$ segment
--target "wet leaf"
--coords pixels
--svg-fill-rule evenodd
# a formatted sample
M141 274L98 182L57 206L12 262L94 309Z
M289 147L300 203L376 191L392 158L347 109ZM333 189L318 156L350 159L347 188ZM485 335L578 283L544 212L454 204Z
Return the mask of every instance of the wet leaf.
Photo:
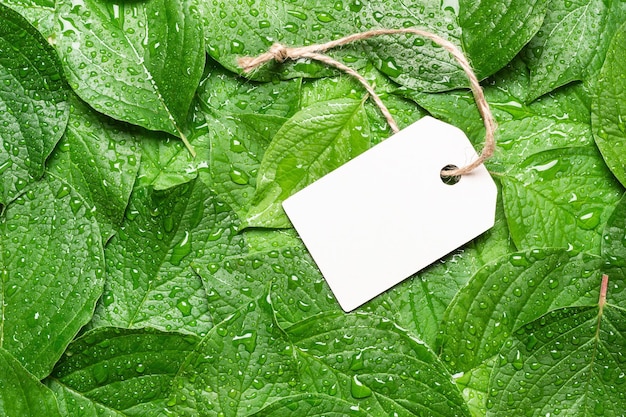
M252 205L245 219L245 225L249 227L289 227L289 223L281 204L286 198L369 148L369 124L361 100L347 99L339 99L333 101L321 102L303 109L286 122L276 134L265 153L259 169L256 190Z
M27 185L41 178L44 172L44 163L65 130L70 107L66 101L67 92L62 78L63 74L59 60L54 51L42 36L20 15L7 7L0 5L0 113L2 120L0 127L0 205L5 205L21 193Z
M31 374L8 352L4 349L0 347L0 414L12 417L35 417L39 416L60 417L62 416L57 405L53 392L43 385Z
M169 190L158 192L146 187L139 187L134 190L125 218L118 233L106 247L107 281L102 299L96 311L92 326L114 326L128 328L152 327L165 331L175 330L183 333L204 334L212 327L212 319L207 314L207 296L194 268L206 268L210 262L217 262L224 256L243 249L243 241L232 232L236 226L229 207L220 201L198 180Z
M596 76L604 60L610 42L617 29L626 20L626 5L622 1L584 0L560 0L550 2L547 13L542 26L535 37L530 41L526 48L526 58L530 67L531 81L528 98L533 99L576 80L591 80Z
M138 416L158 413L165 408L165 401L169 396L173 380L186 357L199 341L197 337L172 333L165 333L150 329L134 330L127 330L115 328L100 328L86 333L71 344L66 353L56 366L48 384L57 396L60 408L64 415L107 416Z
M68 183L47 175L43 180L31 186L7 208L0 220L0 272L2 279L0 289L0 303L3 307L0 317L0 346L10 353L34 376L41 379L47 375L76 334L91 318L96 301L101 295L104 282L104 261L101 235L90 206Z
M108 241L122 221L140 164L141 154L136 150L143 135L138 132L127 131L126 126L92 110L73 95L70 100L71 105L70 116L66 133L53 154L48 164L50 170L65 180L95 207L95 217L99 223L104 242Z
M70 85L81 98L95 109L114 118L154 130L160 130L182 137L192 98L202 74L205 58L202 31L197 8L194 1L154 0L136 3L101 2L92 0L76 3L69 0L59 0L57 6L57 34L56 45L66 71Z
M626 101L624 97L626 90L626 54L624 50L624 45L626 41L626 25L622 25L613 39L609 47L608 52L597 81L593 87L592 124L595 141L611 171L623 185L626 185Z
M445 313L442 340L443 359L450 368L456 371L468 371L498 353L505 341L521 326L554 309L572 305L592 305L597 299L597 284L603 263L601 257L558 250L534 250L527 252L519 252L507 255L499 260L480 269L456 296Z
M594 307L582 308L569 307L549 313L519 330L501 353L501 358L491 376L492 389L487 404L489 416L518 413L523 409L526 416L543 416L556 408L570 416L601 416L622 414L626 406L622 393L626 369L623 351L626 346L626 318L622 309L616 306L607 305L603 308Z

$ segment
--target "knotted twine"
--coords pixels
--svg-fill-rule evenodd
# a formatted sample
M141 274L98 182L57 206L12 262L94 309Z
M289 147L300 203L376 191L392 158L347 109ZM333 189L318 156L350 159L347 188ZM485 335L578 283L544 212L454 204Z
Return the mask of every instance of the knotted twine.
M398 133L400 129L386 106L382 101L372 86L363 76L353 69L322 53L330 49L378 36L400 34L413 34L427 38L444 48L455 58L467 76L470 82L470 87L485 127L485 140L483 148L478 158L464 167L452 169L446 169L442 170L442 176L455 177L467 174L479 166L492 156L495 149L495 134L496 124L479 82L470 64L462 51L450 42L430 32L413 28L404 28L400 29L378 29L354 34L322 44L317 44L301 47L287 47L279 43L273 44L268 51L255 57L240 57L237 62L244 72L251 72L266 63L273 60L279 63L304 58L315 60L336 68L353 77L361 83L380 110L394 133Z

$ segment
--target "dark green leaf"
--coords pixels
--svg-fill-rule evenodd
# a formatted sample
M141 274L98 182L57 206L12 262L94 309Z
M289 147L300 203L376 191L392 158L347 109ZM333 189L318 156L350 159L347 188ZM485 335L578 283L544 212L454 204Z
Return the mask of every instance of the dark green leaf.
M443 358L449 368L460 371L468 371L498 353L502 345L517 329L547 312L558 308L573 305L593 305L597 298L597 285L603 262L599 257L560 250L545 251L535 250L527 252L520 252L508 255L497 262L486 266L477 272L468 283L457 295L446 311L443 328L442 344Z
M498 0L482 0L478 1L466 0L459 2L459 23L462 28L462 35L464 51L469 57L473 67L480 79L491 75L511 61L536 33L542 25L549 1L543 0L504 3Z
M14 356L28 370L38 378L45 377L82 326L90 320L96 301L101 296L104 279L104 263L101 236L90 205L65 182L50 176L31 186L7 208L0 220L0 272L2 276L0 290L0 303L3 307L0 317L0 345Z
M164 408L164 402L169 396L173 380L187 356L199 341L197 337L171 333L164 333L149 329L127 330L112 328L101 328L90 331L72 343L64 356L56 366L49 384L59 399L60 408L69 416L132 416L159 415Z
M53 394L48 388L43 385L31 374L8 352L4 349L0 347L0 414L7 417L61 417L57 403Z
M354 19L357 15L354 7L360 9L364 6L359 2L350 3L325 0L312 2L288 3L278 0L271 0L257 3L236 3L227 1L220 3L206 2L205 34L208 54L233 72L242 72L236 60L243 56L255 56L267 51L273 43L280 42L288 46L301 46L315 42L322 42L355 32ZM329 71L324 66L303 60L283 65L273 63L251 74L254 79L269 80L276 72L286 78L327 75ZM335 53L347 62L358 65L363 63L363 52L356 48L351 47Z
M489 416L516 415L543 416L557 409L567 416L614 416L623 415L626 405L623 393L626 371L624 352L626 345L626 317L622 309L607 305L605 309L591 308L567 308L550 313L522 328L505 347L491 377L492 388L487 404Z
M36 30L22 17L16 12L0 4L0 113L2 120L0 127L0 205L5 205L21 193L28 184L38 179L43 175L45 161L63 134L67 123L69 105L66 101L66 92L60 63L54 51Z
M199 277L194 273L194 268L206 268L209 263L220 261L224 256L243 250L243 240L232 233L236 223L228 206L221 202L198 180L169 190L157 192L145 187L135 188L124 221L119 232L111 241L105 251L107 266L107 282L102 300L99 305L93 322L93 326L113 326L131 328L152 327L166 331L173 330L195 334L205 334L212 325L211 317L207 315L207 297Z
M24 17L45 37L51 42L54 43L54 20L55 0L2 0L1 3L11 8L19 13Z
M626 186L626 51L624 47L626 43L626 24L621 26L609 47L608 52L597 81L593 87L592 124L595 140L607 164L613 173L622 184Z
M74 96L71 101L70 117L66 133L50 160L49 168L56 175L63 178L95 207L95 217L98 221L105 243L109 239L122 221L140 163L140 155L137 148L141 134L125 130L127 126L115 122L107 117L95 112Z
M97 110L112 117L153 130L161 130L182 137L188 111L203 70L205 58L202 30L197 8L194 1L155 0L131 3L103 2L92 0L76 3L70 0L59 0L57 6L58 30L56 43L72 87L80 97Z

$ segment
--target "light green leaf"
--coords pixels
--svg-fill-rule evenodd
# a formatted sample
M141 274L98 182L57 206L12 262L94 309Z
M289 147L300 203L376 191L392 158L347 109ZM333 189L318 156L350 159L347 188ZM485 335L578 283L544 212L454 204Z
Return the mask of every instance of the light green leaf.
M621 416L626 408L626 401L622 395L626 372L624 352L626 345L626 316L622 308L606 304L606 308L567 308L550 313L523 327L504 348L491 377L492 388L487 404L489 416L515 415L544 416L556 409L567 416Z
M164 333L151 329L127 330L115 328L100 328L88 332L72 343L64 356L56 366L49 385L57 396L61 410L67 415L120 417L129 416L161 415L172 387L172 383L186 357L201 339L193 336L170 333Z
M65 182L47 175L43 180L31 186L7 208L0 221L0 303L3 307L0 317L0 346L12 354L30 372L38 378L45 377L82 326L90 320L96 301L101 296L104 279L104 262L101 236L90 205Z
M285 123L277 133L265 152L257 177L257 187L252 206L245 219L245 227L286 227L290 224L281 206L282 201L297 191L340 166L369 147L369 124L361 100L347 99L339 99L315 104L300 111Z
M62 417L53 394L48 388L43 385L18 362L12 355L0 346L0 414L7 417L39 417L43 416L52 417Z
M510 2L506 3L496 0L482 0L478 1L466 0L459 2L459 25L461 26L464 51L468 56L479 78L483 78L494 73L511 61L536 33L542 25L549 1L543 0L536 0L521 2Z
M184 138L183 131L191 102L204 68L205 57L202 30L197 8L194 1L155 0L131 3L103 2L92 0L77 3L70 0L59 0L57 6L58 30L56 45L72 87L80 97L97 110L112 117L153 130L161 130Z
M496 357L483 363L470 371L455 375L455 382L459 388L467 405L473 417L484 417L487 411L486 405L488 396L490 375L494 366Z
M23 191L28 184L40 178L44 172L44 163L63 134L67 123L69 105L66 101L66 92L60 63L54 51L36 30L22 17L16 12L0 4L0 113L2 120L0 127L0 206L7 204Z
M613 173L622 184L626 186L626 53L624 46L626 42L626 23L618 30L609 47L608 52L597 81L592 88L593 95L592 110L592 124L595 141L602 154L605 161Z
M626 20L626 4L621 1L587 0L559 0L550 2L547 14L540 30L526 47L526 58L530 67L531 81L528 98L534 99L572 81L593 79L601 67L609 44L616 30Z
M109 239L122 221L139 167L141 156L137 149L141 133L126 130L128 126L118 123L94 111L73 95L71 102L70 117L66 134L49 161L49 169L59 177L63 178L95 207L95 217L99 223L104 243Z
M458 371L468 371L499 352L501 347L515 331L525 324L554 309L572 305L593 305L597 298L597 285L603 263L599 257L560 250L537 250L514 253L482 268L456 296L445 313L442 338L442 357L449 368Z
M217 199L201 181L196 181L159 193L143 186L134 190L125 220L118 233L106 247L107 281L103 297L94 317L93 326L113 326L129 328L139 328L148 326L167 331L174 329L180 332L195 334L205 334L212 325L211 317L207 315L207 296L200 280L192 268L206 268L209 263L219 261L225 256L242 250L244 245L240 237L232 234L237 224L228 206Z
M49 42L54 42L53 36L54 30L54 22L55 0L1 0L0 3L11 8L19 13L25 18L46 38L48 38Z

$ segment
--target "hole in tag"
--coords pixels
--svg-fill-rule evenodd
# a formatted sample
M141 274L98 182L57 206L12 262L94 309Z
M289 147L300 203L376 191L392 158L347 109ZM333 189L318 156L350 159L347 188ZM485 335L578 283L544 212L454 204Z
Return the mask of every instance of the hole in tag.
M443 183L449 185L454 185L458 183L461 179L461 175L453 176L445 176L442 174L440 174L440 177ZM457 165L449 164L444 167L440 170L442 171L458 169Z

